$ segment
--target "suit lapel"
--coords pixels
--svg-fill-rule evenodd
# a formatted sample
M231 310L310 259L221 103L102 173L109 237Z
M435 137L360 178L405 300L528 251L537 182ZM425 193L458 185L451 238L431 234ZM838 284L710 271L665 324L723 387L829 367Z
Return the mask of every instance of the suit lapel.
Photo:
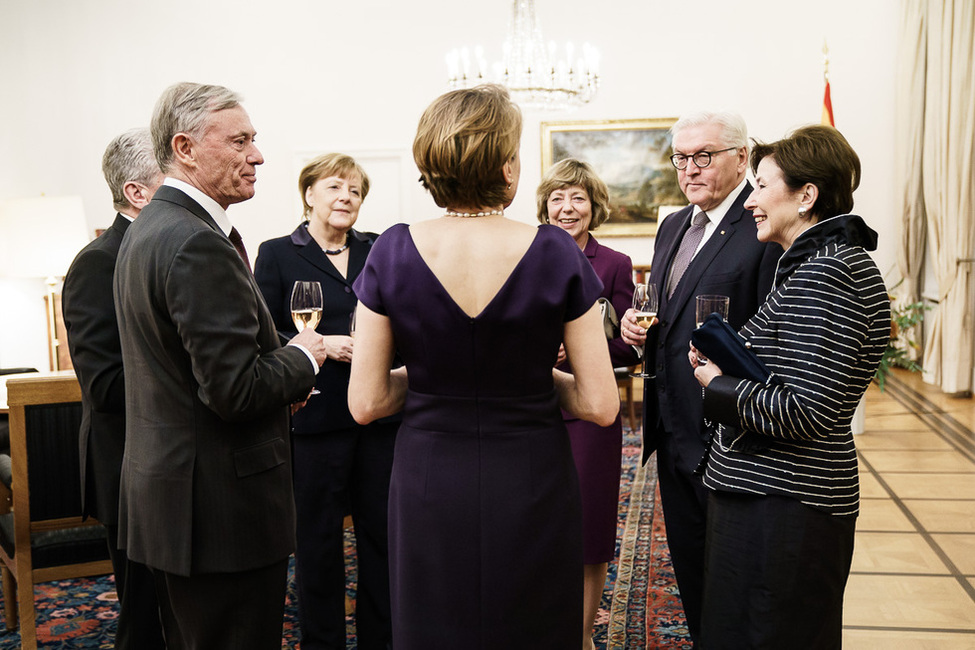
M690 226L690 216L693 210L693 205L667 216L667 220L673 219L676 224L673 236L659 239L659 247L655 251L650 277L651 282L657 287L660 304L660 312L664 313L668 308L669 301L666 294L666 281L670 266L685 232Z
M699 282L704 276L711 263L722 249L731 239L738 226L739 222L747 211L742 207L751 190L751 185L747 183L744 188L699 252L691 261L667 306L669 313L676 313L683 309L690 298L694 293Z
M371 242L367 240L361 240L352 233L350 237L349 261L346 280L350 287L362 270L363 268L371 246Z
M298 255L324 273L340 282L345 283L346 281L328 259L326 255L318 244L312 239L308 244L298 246Z
M346 278L342 276L331 262L328 257L307 231L303 224L292 234L291 241L296 246L298 255L319 270L343 284L350 286L358 276L364 266L371 244L370 240L355 231L350 231L348 239L349 247L349 258Z

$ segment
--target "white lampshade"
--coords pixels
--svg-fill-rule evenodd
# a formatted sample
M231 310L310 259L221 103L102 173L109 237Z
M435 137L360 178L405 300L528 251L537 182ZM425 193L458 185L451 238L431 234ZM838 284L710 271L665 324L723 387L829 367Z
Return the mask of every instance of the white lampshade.
M89 241L81 196L35 197L0 201L0 277L17 278L43 278L64 276L71 262L77 254Z

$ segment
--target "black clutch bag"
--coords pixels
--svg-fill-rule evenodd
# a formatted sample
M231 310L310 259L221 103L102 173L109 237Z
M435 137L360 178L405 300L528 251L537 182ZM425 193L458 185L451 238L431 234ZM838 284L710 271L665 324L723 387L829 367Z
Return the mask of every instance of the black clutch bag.
M749 349L744 341L732 327L717 314L709 314L701 326L692 332L691 340L694 346L706 357L720 367L722 372L728 376L751 380L765 384L772 374L762 360Z

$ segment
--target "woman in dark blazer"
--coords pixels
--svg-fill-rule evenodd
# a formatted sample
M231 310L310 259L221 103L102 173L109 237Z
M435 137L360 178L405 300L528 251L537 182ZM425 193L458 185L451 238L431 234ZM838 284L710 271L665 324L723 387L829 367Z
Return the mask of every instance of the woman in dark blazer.
M390 640L389 586L387 551L387 501L395 435L399 425L398 417L359 426L349 413L347 395L353 347L349 321L357 303L352 285L362 269L376 234L353 231L360 206L370 188L367 174L351 157L341 154L326 154L311 161L300 173L299 186L307 219L290 235L262 243L255 264L255 275L279 331L290 337L296 332L290 313L290 296L295 280L318 280L322 286L324 309L316 331L324 336L328 358L317 377L318 390L293 417L294 489L297 512L296 578L302 649L345 648L345 574L343 544L343 518L352 513L357 543L358 581L356 604L357 644L362 650L385 649Z
M849 213L860 176L860 159L840 133L831 127L816 125L798 129L787 138L771 144L756 144L750 157L757 184L744 206L754 214L759 241L780 243L784 250L769 299L739 332L772 373L764 383L725 375L715 363L703 363L693 346L688 355L696 377L705 388L704 416L720 425L714 435L703 483L711 489L707 522L702 644L710 650L746 648L841 648L844 591L852 561L855 523L859 502L857 456L850 425L853 415L877 368L890 336L889 299L880 272L867 251L876 250L877 234L858 216Z
M581 647L585 650L593 647L592 632L607 575L608 565L615 555L622 448L622 427L620 415L608 428L564 414L582 496L584 569L584 615ZM564 228L572 236L588 259L603 284L601 296L609 300L618 314L623 314L631 305L634 288L632 263L629 257L598 243L590 233L609 218L608 188L587 163L572 159L565 159L551 167L542 180L536 194L538 221ZM636 351L618 336L609 342L610 359L615 367L634 365L639 360ZM564 350L560 349L558 368L568 370Z

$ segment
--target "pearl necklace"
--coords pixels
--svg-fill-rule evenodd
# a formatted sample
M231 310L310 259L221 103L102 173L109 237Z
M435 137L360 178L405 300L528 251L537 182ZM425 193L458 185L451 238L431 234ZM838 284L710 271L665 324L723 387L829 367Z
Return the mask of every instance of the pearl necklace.
M497 210L498 209L490 211L473 213L467 212L459 212L448 210L444 213L444 217L462 217L464 218L490 216L495 215L503 216L503 209Z

